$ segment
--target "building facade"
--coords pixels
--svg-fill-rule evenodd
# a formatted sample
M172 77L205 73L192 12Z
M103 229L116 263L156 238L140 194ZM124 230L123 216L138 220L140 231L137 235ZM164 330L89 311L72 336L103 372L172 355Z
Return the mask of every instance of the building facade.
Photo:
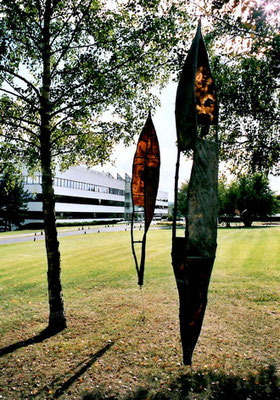
M82 223L101 220L130 220L132 211L131 200L131 179L127 173L123 179L118 173L116 178L109 173L100 172L80 166L71 168L64 172L60 172L57 168L54 179L55 207L57 223L72 222ZM37 174L32 177L24 173L23 179L25 188L33 195L33 199L28 204L28 216L24 225L31 224L42 223L43 219L42 206L41 174ZM168 193L159 191L155 211L155 219L167 218L168 210ZM143 210L137 208L137 215L140 220L143 215Z

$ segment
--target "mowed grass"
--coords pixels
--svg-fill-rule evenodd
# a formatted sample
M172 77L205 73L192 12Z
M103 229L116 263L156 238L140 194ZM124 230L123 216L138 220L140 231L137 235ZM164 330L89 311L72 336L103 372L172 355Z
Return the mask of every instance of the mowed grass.
M219 229L217 255L209 290L208 305L200 338L194 353L192 371L182 363L178 318L178 299L176 285L171 264L171 230L151 230L148 235L145 283L141 292L138 288L136 274L131 253L129 232L101 233L61 238L62 282L68 328L61 333L44 341L23 346L24 341L34 336L47 326L48 310L45 249L43 241L0 246L0 346L3 350L0 360L0 398L7 399L49 398L92 399L108 398L227 399L229 393L236 393L235 399L257 398L262 399L276 399L279 393L273 370L268 365L274 365L279 374L280 367L280 349L279 336L280 326L279 305L280 271L280 227L243 229ZM6 347L19 342L16 349ZM142 235L142 231L136 231L136 239Z

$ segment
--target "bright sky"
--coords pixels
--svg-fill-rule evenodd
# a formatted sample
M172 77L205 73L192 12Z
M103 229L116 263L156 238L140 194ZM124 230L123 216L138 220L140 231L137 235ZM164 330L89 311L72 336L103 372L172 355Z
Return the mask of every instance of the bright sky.
M160 180L159 189L168 192L169 201L173 201L174 197L174 187L175 167L177 155L175 116L175 103L177 84L172 82L163 90L161 97L161 106L157 109L156 114L152 116L159 141L161 158ZM115 176L118 172L123 178L126 172L131 176L133 159L136 148L136 144L126 148L122 145L117 146L112 158L115 159L115 167L108 163L103 166L93 167L100 171L109 172ZM179 185L189 178L193 161L188 161L181 156L180 168ZM270 185L272 190L280 193L280 177L270 177ZM137 141L140 134L140 131L135 140Z
M175 167L177 155L175 117L175 101L177 84L173 83L168 85L161 95L161 106L157 109L156 113L152 116L158 137L160 146L161 158L161 167L159 189L168 192L169 196L169 201L173 201L174 197L174 185ZM95 169L112 173L115 177L117 173L123 176L127 173L131 176L133 159L136 148L136 144L126 148L122 145L117 146L113 156L115 160L115 167L108 163L101 167L95 167ZM279 24L280 20L279 5L279 0L244 0L240 2L240 10L236 10L241 14L248 9L249 13L250 7L245 6L252 5L262 6L266 9L267 18L271 20L271 23ZM192 161L186 161L181 155L179 186L190 176ZM280 194L280 177L274 177L270 176L270 185L272 190ZM227 6L232 7L235 0L230 0ZM140 133L134 137L137 142ZM196 0L191 3L196 4Z
M173 201L174 193L174 187L175 167L177 156L175 117L175 101L177 84L172 83L165 88L161 96L161 105L152 117L159 141L161 162L159 190L165 191L169 193L169 201ZM131 177L133 159L136 148L136 144L126 148L122 145L117 146L114 154L112 158L115 159L115 167L114 167L108 163L103 166L93 167L100 171L111 172L115 177L117 173L124 177L125 173L129 174ZM184 160L181 155L180 172L180 183L189 178L192 162ZM139 135L136 135L135 140L137 142Z
M152 116L156 130L160 146L161 158L161 164L159 190L167 191L169 195L169 201L173 201L174 195L174 185L175 167L177 155L175 119L175 102L177 83L170 83L163 91L161 97L161 106L157 109L156 113ZM112 157L115 161L115 165L108 163L102 166L97 166L93 169L112 173L115 177L118 173L124 177L127 172L131 177L133 159L136 148L136 144L129 147L121 145L117 146ZM190 177L192 162L186 160L181 156L180 168L179 185ZM253 0L259 5L264 4L268 14L272 12L279 6L278 0ZM280 177L270 177L271 189L280 193ZM140 132L134 136L137 142ZM277 15L279 19L279 14L275 14Z

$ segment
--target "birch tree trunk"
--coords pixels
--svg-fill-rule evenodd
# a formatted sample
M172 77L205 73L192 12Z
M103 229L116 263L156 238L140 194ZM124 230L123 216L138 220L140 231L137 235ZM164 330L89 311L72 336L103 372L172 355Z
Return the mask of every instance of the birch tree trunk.
M41 123L40 136L41 158L42 182L43 213L44 217L45 242L46 248L48 268L47 274L48 278L49 312L49 324L48 329L53 332L57 332L66 328L66 320L64 311L64 307L62 295L60 259L59 244L57 237L57 233L55 217L55 204L51 163L51 128L50 124L51 116L50 93L51 81L50 62L51 58L50 43L50 32L51 4L50 0L47 0L44 17L43 42L43 49L42 53L43 61L43 78L41 94Z

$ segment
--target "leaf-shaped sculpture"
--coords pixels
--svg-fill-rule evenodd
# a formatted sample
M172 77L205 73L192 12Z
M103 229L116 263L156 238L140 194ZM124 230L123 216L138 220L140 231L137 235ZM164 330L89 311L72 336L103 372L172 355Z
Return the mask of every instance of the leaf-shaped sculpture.
M160 158L159 145L155 129L152 120L150 113L138 140L138 141L133 163L132 178L132 203L133 207L131 233L132 250L136 266L138 277L138 283L141 287L143 285L145 258L146 236L153 217L157 194L159 180ZM144 215L145 221L143 238L141 242L142 246L140 268L139 266L134 246L133 231L133 226L135 209L136 205L144 208Z
M218 175L218 144L198 137L198 125L201 125L200 136L204 136L209 130L210 125L217 125L218 117L218 111L215 87L209 64L206 48L201 33L201 27L200 22L197 31L186 60L178 86L175 109L178 144L178 158L176 168L172 252L172 262L179 295L180 309L180 328L183 351L183 359L185 364L191 364L193 351L200 333L207 302L207 292L215 257L216 247L218 207L217 187ZM187 205L186 228L185 237L176 237L177 199L180 152L190 149L194 149L194 161L186 201Z
M211 72L206 48L201 33L201 24L199 23L195 37L193 41L184 65L177 90L175 111L178 145L179 151L194 149L195 142L197 135L197 125L217 125L218 112L216 92L213 78Z

